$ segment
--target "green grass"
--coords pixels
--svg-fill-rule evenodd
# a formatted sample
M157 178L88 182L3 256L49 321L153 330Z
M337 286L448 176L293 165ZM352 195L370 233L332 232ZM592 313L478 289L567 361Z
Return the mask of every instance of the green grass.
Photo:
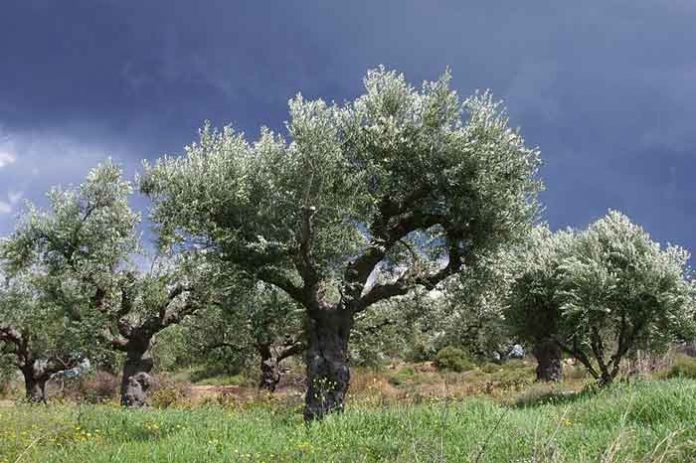
M696 380L678 379L618 385L608 390L553 402L545 394L538 402L527 396L523 405L503 405L486 398L474 398L460 402L447 402L380 408L364 408L355 404L346 413L309 426L303 424L299 409L266 404L253 404L244 409L201 408L192 410L160 410L126 411L106 406L20 406L0 409L0 462L241 462L466 462L470 461L489 462L683 462L696 461Z
M251 384L255 384L255 382L244 376L240 374L234 375L224 375L214 376L206 378L200 379L194 383L198 385L223 386L248 386L251 382Z

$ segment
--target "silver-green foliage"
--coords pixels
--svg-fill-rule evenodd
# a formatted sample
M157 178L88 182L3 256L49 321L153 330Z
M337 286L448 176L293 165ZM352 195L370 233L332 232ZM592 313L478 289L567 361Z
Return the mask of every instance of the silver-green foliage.
M575 233L569 230L563 230L553 233L545 226L538 226L533 229L526 240L511 250L507 256L513 268L506 300L504 302L504 319L512 335L532 345L550 340L558 336L561 313L560 306L561 302L559 294L561 282L559 267L571 252Z
M6 280L0 292L0 326L4 331L4 348L17 355L22 351L25 358L18 361L18 365L31 361L56 359L64 362L76 353L84 354L99 331L99 321L91 309L98 287L107 287L118 267L135 248L134 230L139 217L129 209L128 202L131 186L121 179L121 171L116 165L108 162L91 171L83 184L77 187L52 189L48 194L50 208L44 211L30 204L21 217L15 231L0 243L0 257Z
M619 212L612 211L582 232L562 231L553 234L540 228L520 255L522 266L512 285L505 318L515 334L532 343L552 341L585 365L593 376L603 383L609 383L617 376L622 359L639 349L660 350L678 337L691 332L695 319L687 251L677 246L662 247L643 230Z
M611 210L608 215L592 224L586 231L578 235L571 254L562 263L559 270L561 275L560 310L563 315L560 330L566 333L565 348L581 352L582 356L593 357L599 371L589 370L603 381L609 381L618 374L620 359L637 349L662 349L677 336L690 331L694 314L689 292L688 267L689 252L678 246L661 247L640 227L634 224L624 215Z
M255 143L228 127L218 131L207 125L201 131L199 141L187 147L183 157L164 157L152 165L146 164L140 187L155 200L154 218L165 240L190 239L215 243L226 258L300 298L298 287L313 286L321 297L335 301L339 294L360 299L374 265L356 277L346 278L345 268L357 256L371 253L370 263L397 259L395 267L408 266L412 270L403 274L398 284L363 300L362 307L390 295L403 294L408 283L426 282L416 270L434 266L449 250L453 260L466 252L494 246L521 233L536 213L535 193L541 188L537 176L539 152L526 146L519 132L509 127L505 113L487 92L462 101L450 87L450 74L417 89L408 84L402 75L380 68L367 73L364 95L340 106L298 96L290 101L288 138L264 128ZM415 231L424 232L440 253L432 253L428 263L416 266L414 254L405 250L416 244ZM455 256L451 251L455 247L462 251Z

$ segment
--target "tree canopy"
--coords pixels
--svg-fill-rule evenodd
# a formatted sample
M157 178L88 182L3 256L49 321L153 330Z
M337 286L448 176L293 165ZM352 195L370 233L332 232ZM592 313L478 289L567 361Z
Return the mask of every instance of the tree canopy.
M207 124L201 131L199 141L186 148L184 157L164 157L152 165L146 164L140 188L154 200L153 218L166 242L186 241L214 247L224 259L282 290L305 307L314 322L341 328L334 340L343 339L335 347L336 358L330 361L316 359L316 374L342 386L319 394L329 400L312 406L318 415L341 404L348 378L344 355L353 315L379 301L405 294L415 286L431 288L475 258L476 254L524 234L537 212L539 152L526 146L519 132L509 127L505 112L489 93L477 94L462 102L450 86L450 73L416 90L401 74L381 68L367 72L364 95L342 105L307 100L300 95L290 101L290 118L287 124L288 138L264 128L258 141L251 142L228 126L218 131ZM375 274L385 267L398 270L394 279L373 284Z
M48 192L50 207L45 212L30 204L21 218L15 232L0 243L0 257L6 278L0 302L0 340L15 356L17 365L24 374L29 398L33 400L45 400L44 386L51 374L72 367L79 357L85 355L90 345L97 341L100 320L92 308L105 302L108 291L112 286L114 273L136 248L134 229L139 217L128 208L127 198L131 191L130 185L121 179L120 169L112 163L106 163L90 172L85 182L78 187L56 188Z
M685 249L671 245L663 248L640 227L634 224L624 215L616 211L610 211L608 215L592 224L585 232L579 234L571 253L561 264L560 271L561 331L566 333L563 347L584 362L591 373L603 383L610 383L618 373L621 360L628 354L640 349L661 350L680 333L688 332L694 321L694 308L690 299L687 267L689 255ZM590 365L589 358L593 359L596 366Z
M610 211L607 215L580 232L560 231L553 234L541 228L523 253L525 266L515 277L506 314L508 322L515 333L538 347L540 366L545 357L551 356L553 361L559 361L561 350L579 360L601 384L609 384L619 372L620 362L628 355L639 349L659 350L679 334L689 332L694 321L694 311L687 265L688 253L677 245L663 248L642 229L619 212Z

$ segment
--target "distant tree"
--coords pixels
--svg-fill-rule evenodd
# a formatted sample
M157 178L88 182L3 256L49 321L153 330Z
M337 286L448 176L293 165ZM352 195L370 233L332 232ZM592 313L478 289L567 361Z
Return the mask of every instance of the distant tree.
M195 318L186 326L190 343L194 344L194 348L203 355L219 352L229 351L236 356L255 359L259 366L259 388L274 392L282 376L281 362L304 351L304 314L301 307L284 293L276 288L259 281L244 294L234 300L228 300L219 306L210 306L206 312Z
M357 315L375 303L407 293L418 286L430 289L471 262L478 253L522 235L537 212L535 197L540 185L537 175L539 151L526 147L520 134L508 126L508 118L488 93L473 96L462 103L449 86L449 74L416 90L401 75L381 68L367 73L364 95L339 107L297 96L290 102L289 141L265 128L257 142L250 143L230 128L217 131L205 126L198 142L186 148L186 155L180 158L162 157L154 166L146 165L140 188L155 201L154 217L164 240L198 242L215 246L220 257L269 284L275 285L304 307L308 321L306 358L308 382L304 415L308 421L342 408L349 382L348 341ZM373 278L386 266L396 270L389 282Z
M508 257L514 268L514 275L509 288L507 305L504 311L505 319L512 335L531 345L533 354L537 360L536 377L538 381L559 381L562 377L562 340L566 334L562 331L562 302L559 293L561 289L561 277L559 269L566 257L571 251L574 234L569 231L560 231L552 234L544 225L536 228L529 234L529 239L511 250Z
M78 187L65 189L55 188L49 192L50 211L44 212L29 204L14 233L0 243L0 258L7 279L3 292L0 315L0 337L5 349L14 355L16 365L24 374L28 398L34 401L46 401L45 384L52 374L74 367L80 356L86 355L97 331L96 320L88 308L100 303L106 293L98 288L107 288L119 264L135 247L133 232L138 216L129 210L126 198L131 189L127 183L120 180L120 170L110 162L90 172L85 182Z
M41 390L32 395L44 400L43 389L46 381L54 372L73 366L76 354L98 354L109 348L124 352L126 356L121 394L123 405L143 405L151 367L148 351L153 336L199 308L215 289L215 274L206 260L197 258L197 252L183 251L152 275L133 270L131 260L140 249L136 231L139 219L128 203L132 190L131 184L123 179L121 169L110 161L90 171L84 183L78 187L50 190L50 211L43 212L30 205L15 232L0 246L0 254L9 277L15 281L7 298L20 309L10 307L0 319L0 326L5 326L3 338L15 350L27 342L34 346L20 349L32 351L30 364L23 360L26 379L32 370L34 378L26 382ZM38 347L38 338L43 338L42 349L52 354L49 358ZM74 340L91 339L76 349ZM57 346L62 346L62 353L55 352ZM56 330L47 329L55 324Z
M407 295L391 298L374 305L369 310L358 313L355 318L355 324L351 334L351 345L349 351L350 360L352 364L369 367L378 367L388 362L399 359L406 360L420 360L427 355L435 353L431 350L432 330L438 325L438 308L432 302L425 291L414 290Z
M47 402L46 384L54 374L77 366L82 358L89 343L86 335L90 330L86 328L87 322L77 314L82 310L73 304L68 308L46 296L44 287L37 282L35 278L24 274L14 277L0 288L0 355L21 371L25 383L26 399L32 402Z
M211 304L219 303L222 293L214 280L218 274L215 268L195 255L182 255L147 274L129 271L122 274L118 296L101 310L106 320L106 329L101 333L110 346L125 355L120 393L122 405L128 407L140 407L147 404L147 392L151 384L150 373L154 365L151 352L153 338L164 329L182 322L187 317L193 315L199 310Z
M505 357L517 336L511 336L505 322L504 312L507 306L511 283L521 267L517 253L510 251L513 247L511 243L501 247L494 252L480 257L474 266L465 269L458 275L448 280L442 289L442 296L438 302L444 305L442 312L440 348L450 345L459 346L467 350L470 355L487 360ZM520 248L520 242L514 242L514 249Z
M611 210L608 215L594 223L584 232L579 235L572 252L560 266L561 332L565 335L558 341L561 347L580 361L602 385L610 384L618 374L621 360L638 349L655 350L663 349L683 333L693 331L694 309L689 296L691 283L688 279L688 252L677 246L662 248L640 227L633 224L625 215Z
M694 311L689 294L692 284L688 278L688 252L674 245L663 249L645 231L619 212L611 211L608 215L594 223L584 232L557 232L553 234L543 229L538 229L528 248L521 254L526 269L519 274L512 285L510 304L506 316L514 332L534 345L534 353L539 362L538 379L557 380L561 374L560 358L562 351L576 358L602 386L610 384L618 374L621 361L637 349L655 350L664 348L683 333L692 332Z

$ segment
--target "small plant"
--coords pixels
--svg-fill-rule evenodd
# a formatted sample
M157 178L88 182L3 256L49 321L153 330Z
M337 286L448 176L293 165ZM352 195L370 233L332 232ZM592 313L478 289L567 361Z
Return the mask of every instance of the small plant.
M436 355L435 364L439 370L448 370L458 372L462 372L471 370L475 368L475 365L464 350L453 346L448 346L441 349Z

